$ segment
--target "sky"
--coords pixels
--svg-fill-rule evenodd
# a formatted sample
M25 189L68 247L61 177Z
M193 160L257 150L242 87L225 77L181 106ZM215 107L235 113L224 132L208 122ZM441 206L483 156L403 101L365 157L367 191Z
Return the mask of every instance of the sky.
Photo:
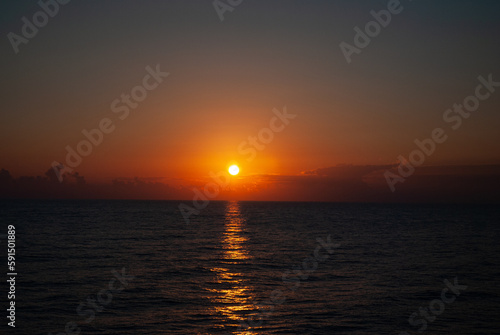
M363 201L382 199L428 199L440 188L435 176L453 177L442 200L462 187L463 196L483 192L498 193L490 187L498 181L500 158L499 150L500 88L486 88L484 82L500 82L500 45L498 41L500 5L497 1L401 1L398 7L395 1L249 1L70 1L64 4L46 0L51 15L31 38L23 35L24 21L43 20L37 1L19 1L1 4L0 24L3 41L0 45L2 106L0 114L0 167L8 171L12 180L30 176L48 177L55 161L68 167L68 149L78 151L79 142L88 140L82 132L102 129L90 148L80 147L86 154L64 176L64 183L77 183L83 177L87 185L101 185L90 191L68 190L72 197L111 197L192 199L194 186L201 189L213 180L211 173L227 176L227 166L238 164L241 173L221 189L217 198L270 200ZM398 170L401 154L406 160L417 147L415 141L429 139L436 128L442 129L445 137L407 179ZM355 48L356 27L363 31L380 10L390 14L390 21L366 38L371 41L346 58L341 45L345 42ZM474 111L457 118L458 112L445 112L475 94L477 85L483 84L480 94L489 94ZM31 194L56 195L44 189L63 187L35 185ZM104 191L103 187L118 184L132 188L126 192ZM426 178L425 194L417 194L420 178ZM134 91L142 101L123 102ZM155 190L137 190L145 183Z

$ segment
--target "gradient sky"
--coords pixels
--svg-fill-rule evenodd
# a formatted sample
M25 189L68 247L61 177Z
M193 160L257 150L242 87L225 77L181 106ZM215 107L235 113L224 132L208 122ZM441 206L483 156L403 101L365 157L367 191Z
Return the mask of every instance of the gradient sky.
M1 23L2 111L0 115L0 167L9 170L13 176L42 175L54 160L64 162L67 144L74 148L83 138L81 130L95 128L104 117L112 119L116 128L75 170L90 182L109 182L115 178L163 178L169 183L189 184L205 181L209 173L224 170L233 161L240 165L242 176L299 175L304 172L343 164L362 165L388 165L415 149L414 139L428 137L435 127L445 127L442 117L444 111L474 92L478 76L491 74L500 82L500 19L500 3L496 1L401 1L403 9L379 35L348 65L339 47L342 41L353 43L355 25L362 27L372 19L369 11L387 9L387 1L267 1L245 0L220 21L211 1L73 1L60 7L58 14L15 54L7 36L10 31L20 35L23 15L30 19L39 8L36 1L17 1L1 5ZM480 165L499 164L500 90L480 105L479 109L426 160L425 165ZM157 65L170 74L123 122L110 109L111 102L141 83L147 66ZM239 144L269 125L273 108L282 109L298 116L249 163L237 150Z

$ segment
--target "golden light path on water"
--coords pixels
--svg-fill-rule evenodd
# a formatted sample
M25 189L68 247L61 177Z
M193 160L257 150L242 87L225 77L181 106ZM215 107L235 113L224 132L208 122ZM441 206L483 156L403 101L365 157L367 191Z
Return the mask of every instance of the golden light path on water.
M252 303L252 289L247 280L244 279L243 274L230 269L232 264L237 264L250 258L250 256L246 247L247 238L242 235L245 221L241 214L238 202L229 202L226 209L225 216L225 225L222 238L223 259L222 263L227 265L227 267L220 267L211 269L216 273L216 285L221 287L209 290L216 295L212 300L214 304L214 312L234 325L239 325L241 321L246 323L244 311L254 311L255 307ZM233 331L233 334L238 334L245 335L254 333L241 328L241 330ZM225 328L227 324L215 325L219 328Z

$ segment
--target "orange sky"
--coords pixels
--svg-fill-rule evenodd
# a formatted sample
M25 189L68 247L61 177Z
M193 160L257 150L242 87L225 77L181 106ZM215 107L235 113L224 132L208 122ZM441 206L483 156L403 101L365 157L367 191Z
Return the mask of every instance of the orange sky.
M442 4L414 4L378 36L348 65L337 45L354 37L353 26L367 21L374 4L367 1L356 4L319 2L311 5L296 1L280 2L268 7L264 2L249 3L239 7L221 22L211 6L201 2L156 2L126 3L111 1L106 3L76 3L69 5L16 54L7 40L1 46L3 74L2 89L4 96L0 122L1 150L0 167L9 170L13 177L43 175L54 161L65 163L66 145L74 149L85 138L81 131L97 128L102 119L109 118L114 128L74 169L90 183L108 183L117 178L154 178L179 187L206 183L210 172L226 171L230 163L237 163L241 170L238 180L256 184L255 175L266 176L264 185L272 183L270 176L297 176L304 172L343 164L384 166L397 163L398 155L408 155L415 147L414 140L428 138L435 127L446 129L449 137L423 165L488 165L500 163L498 126L499 120L500 92L494 93L454 132L443 119L444 111L474 93L480 75L500 81L500 48L497 42L498 20L489 6L470 7L460 3L442 19L440 15ZM270 125L274 108L283 110L284 106L296 116L252 159L238 151L238 146ZM122 121L113 111L112 102L143 84L149 66L169 73ZM2 27L5 32L20 30L19 17L37 10L37 6L19 3L3 16ZM468 25L461 25L466 16Z

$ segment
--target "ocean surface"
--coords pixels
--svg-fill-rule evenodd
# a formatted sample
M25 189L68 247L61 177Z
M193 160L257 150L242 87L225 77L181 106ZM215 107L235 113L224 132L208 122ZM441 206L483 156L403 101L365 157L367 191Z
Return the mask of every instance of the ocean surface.
M2 317L1 334L359 334L500 334L500 210L498 206L440 205L399 205L277 202L212 202L186 225L175 201L37 200L3 201L0 206L1 222L0 240L2 272L7 277L7 225L14 225L16 232L16 329L7 326L7 285L4 279L1 287Z

